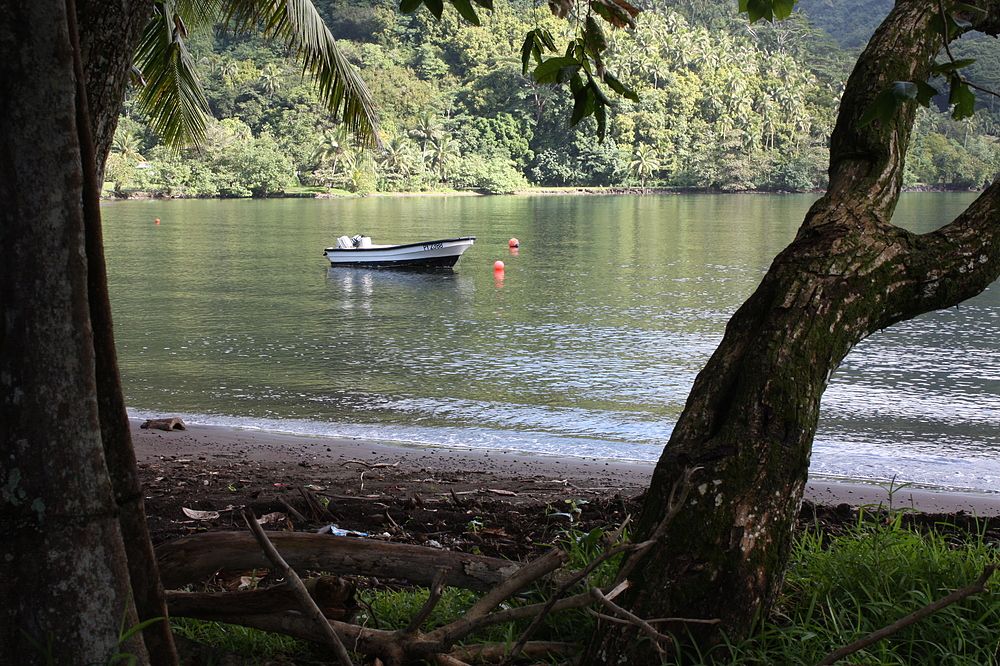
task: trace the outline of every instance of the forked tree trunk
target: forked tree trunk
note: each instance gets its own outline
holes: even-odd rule
[[[811,208],[793,243],[777,257],[759,287],[731,319],[721,344],[696,380],[685,407],[656,468],[636,530],[639,539],[651,534],[664,514],[672,487],[686,469],[696,469],[687,503],[630,577],[634,584],[621,604],[642,618],[720,618],[720,624],[665,623],[657,627],[707,648],[726,634],[736,640],[748,634],[755,619],[767,614],[780,587],[790,551],[793,525],[806,479],[821,397],[831,374],[854,345],[875,331],[932,310],[949,307],[980,292],[1000,275],[1000,185],[994,183],[954,223],[921,237],[889,224],[899,194],[914,108],[898,111],[892,122],[859,128],[858,121],[876,95],[894,80],[925,80],[929,61],[941,48],[941,40],[929,27],[938,4],[927,0],[897,0],[896,7],[872,38],[849,81],[831,144],[830,188]],[[660,664],[661,656],[634,626],[602,621],[584,661],[589,664]],[[995,34],[999,2],[992,0],[986,16],[969,16],[979,30]]]

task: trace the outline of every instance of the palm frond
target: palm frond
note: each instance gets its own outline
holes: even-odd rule
[[[266,36],[283,39],[295,52],[305,71],[317,82],[320,94],[330,112],[343,123],[365,147],[382,147],[377,125],[379,121],[372,96],[366,85],[338,48],[332,35],[310,0],[222,0],[224,22],[237,31],[248,31],[260,27]]]
[[[186,31],[183,19],[172,10],[171,2],[156,3],[154,14],[146,26],[136,54],[135,63],[141,73],[143,84],[137,96],[138,107],[149,116],[151,129],[163,138],[165,144],[176,147],[190,142],[199,143],[204,140],[208,105],[196,74],[194,64],[184,42]]]

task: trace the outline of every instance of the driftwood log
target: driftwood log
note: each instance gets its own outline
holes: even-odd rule
[[[290,566],[298,570],[317,571],[341,575],[356,575],[405,579],[415,584],[430,587],[437,571],[444,568],[444,585],[487,592],[523,566],[511,561],[471,554],[447,551],[426,547],[341,536],[288,532],[268,532],[267,536]],[[183,537],[158,545],[156,552],[162,581],[165,589],[176,589],[222,570],[269,568],[270,564],[251,534],[244,532],[214,532]]]
[[[175,417],[169,417],[171,418],[149,419],[140,425],[140,429],[148,429],[153,428],[167,431],[174,430],[186,430],[186,427],[182,419]]]
[[[166,593],[169,612],[171,616],[196,618],[206,620],[220,620],[235,615],[267,614],[289,610],[300,610],[300,604],[287,583],[265,588],[224,592],[202,593],[170,591]],[[354,598],[354,585],[339,577],[324,576],[303,580],[304,585],[326,618],[350,622],[358,607]]]

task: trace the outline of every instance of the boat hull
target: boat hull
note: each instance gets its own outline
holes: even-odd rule
[[[333,266],[403,268],[449,268],[454,266],[464,251],[473,245],[475,236],[464,237],[398,245],[389,245],[352,248],[329,247],[324,250],[324,254]]]

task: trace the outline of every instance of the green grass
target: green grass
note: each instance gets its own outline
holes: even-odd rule
[[[830,653],[896,621],[955,590],[968,586],[982,574],[985,565],[997,561],[997,546],[974,534],[961,544],[941,532],[920,533],[902,525],[899,513],[887,523],[861,521],[828,546],[819,532],[808,532],[798,539],[781,598],[771,618],[754,637],[737,645],[722,645],[710,654],[716,664],[768,664],[773,666],[815,664]],[[980,594],[953,604],[888,638],[860,650],[841,663],[911,666],[928,663],[936,666],[997,665],[1000,646],[1000,595]]]

